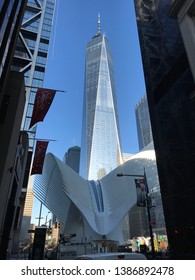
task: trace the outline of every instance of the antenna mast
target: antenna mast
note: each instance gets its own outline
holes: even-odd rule
[[[101,32],[100,23],[100,13],[98,13],[98,34],[102,33]]]

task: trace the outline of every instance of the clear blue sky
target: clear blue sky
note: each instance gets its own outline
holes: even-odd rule
[[[37,138],[46,139],[53,139],[58,141],[49,143],[47,152],[51,152],[62,160],[65,153],[72,146],[80,146],[81,140],[82,111],[83,103],[84,79],[86,44],[97,31],[97,23],[98,13],[100,13],[101,19],[101,32],[107,36],[112,52],[115,74],[117,100],[122,152],[129,153],[136,153],[138,150],[137,134],[135,116],[135,105],[145,93],[145,86],[142,67],[133,0],[57,0],[57,3],[50,47],[44,83],[44,87],[68,91],[65,93],[58,92],[45,118],[44,122],[38,123]],[[33,216],[37,217],[39,210],[35,201]]]

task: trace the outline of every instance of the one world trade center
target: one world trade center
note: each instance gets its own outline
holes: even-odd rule
[[[82,136],[81,151],[80,174],[85,178],[89,180],[96,180],[100,179],[118,166],[122,161],[119,132],[118,119],[116,105],[116,99],[115,84],[113,66],[111,51],[106,36],[100,32],[100,17],[98,14],[98,32],[87,44],[86,56],[85,77],[84,99]]]

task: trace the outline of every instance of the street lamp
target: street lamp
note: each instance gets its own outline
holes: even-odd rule
[[[116,175],[119,177],[128,176],[133,177],[137,177],[144,178],[144,175],[136,175],[126,174],[120,173]]]
[[[121,173],[117,174],[118,177],[122,177],[125,176],[142,178],[144,179],[146,195],[146,204],[148,216],[149,229],[151,241],[152,251],[153,260],[155,257],[154,242],[153,238],[153,234],[151,222],[150,204],[150,199],[148,194],[149,194],[148,188],[146,187],[147,185],[147,179],[144,171],[144,175],[140,175],[126,174]]]
[[[40,222],[42,218],[43,220],[43,217],[41,217],[42,209],[42,202],[40,202],[40,208],[39,217],[35,218],[39,220],[38,222],[38,226],[40,226]]]

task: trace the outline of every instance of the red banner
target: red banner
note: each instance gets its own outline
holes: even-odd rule
[[[47,148],[49,142],[47,141],[37,141],[36,146],[35,153],[34,157],[33,164],[31,172],[31,175],[36,174],[42,174],[43,165],[46,152]]]
[[[29,129],[35,124],[40,121],[43,121],[45,116],[49,109],[55,95],[56,91],[56,90],[47,89],[41,88],[40,87],[37,91],[35,99],[33,111],[31,121],[29,128]]]

